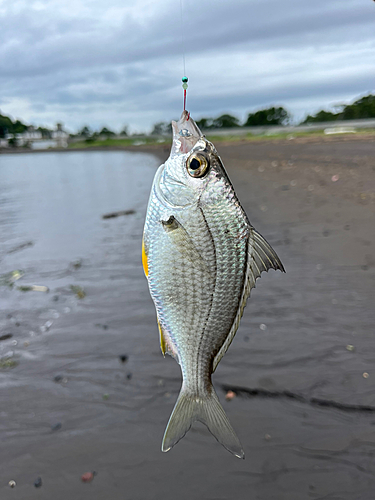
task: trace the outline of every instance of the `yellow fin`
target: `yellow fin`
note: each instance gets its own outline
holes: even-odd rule
[[[148,277],[148,260],[147,255],[145,250],[144,239],[142,239],[142,261],[144,272],[146,277]]]
[[[160,344],[161,350],[163,354],[164,357],[167,350],[167,348],[166,343],[164,338],[162,329],[158,318],[157,321],[159,330],[160,338]]]

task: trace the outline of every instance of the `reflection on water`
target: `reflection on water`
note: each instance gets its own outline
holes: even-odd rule
[[[106,212],[133,209],[138,217],[143,216],[151,182],[158,163],[157,159],[150,155],[128,152],[93,152],[85,152],[9,155],[0,155],[0,268],[3,272],[24,266],[27,257],[28,263],[43,260],[49,261],[59,259],[70,261],[94,251],[100,237],[101,217]],[[24,252],[11,251],[24,244],[28,244],[29,248]]]

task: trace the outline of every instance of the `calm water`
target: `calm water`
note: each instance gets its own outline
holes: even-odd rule
[[[0,155],[0,273],[35,265],[43,261],[47,267],[58,261],[66,263],[92,254],[103,237],[103,229],[106,223],[102,219],[103,214],[114,211],[132,209],[137,213],[129,217],[139,219],[140,225],[144,214],[151,183],[158,163],[157,159],[150,155],[128,152],[93,152],[8,155]],[[17,252],[18,247],[30,241],[33,245]]]

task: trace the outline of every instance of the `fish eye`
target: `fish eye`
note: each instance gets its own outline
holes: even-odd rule
[[[209,168],[209,163],[205,155],[198,153],[194,153],[187,159],[186,166],[187,170],[190,176],[197,178],[202,177],[206,174]]]

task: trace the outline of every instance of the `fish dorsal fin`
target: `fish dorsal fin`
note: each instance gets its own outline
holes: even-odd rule
[[[245,280],[241,298],[235,319],[233,323],[230,331],[220,350],[213,360],[213,372],[228,349],[238,329],[242,315],[252,288],[255,288],[256,279],[260,277],[262,272],[271,269],[278,270],[285,272],[284,268],[279,258],[276,253],[265,239],[251,226],[247,247],[247,264]]]

